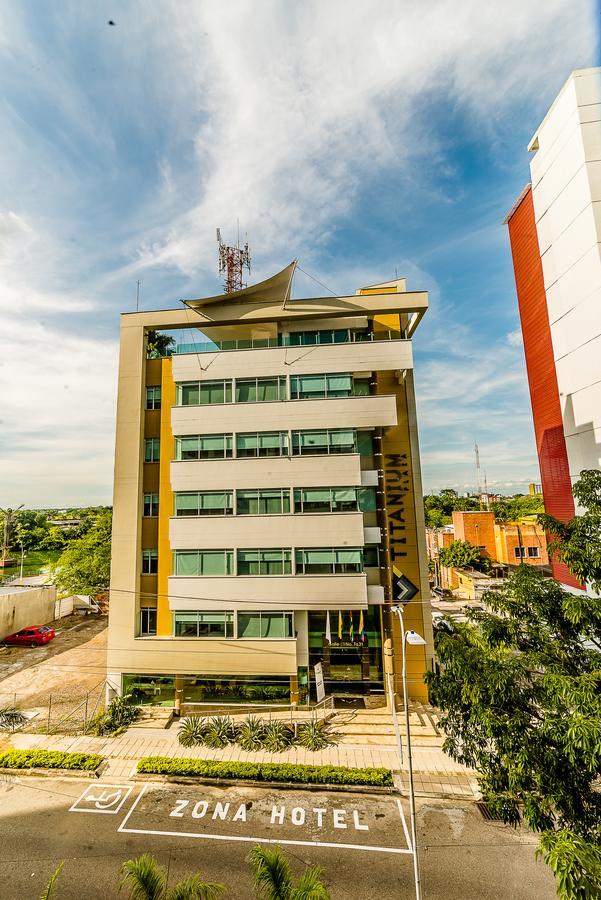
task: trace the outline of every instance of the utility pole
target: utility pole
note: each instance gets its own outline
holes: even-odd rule
[[[139,310],[139,302],[140,284],[140,280],[137,280],[136,299],[136,312],[140,311]]]

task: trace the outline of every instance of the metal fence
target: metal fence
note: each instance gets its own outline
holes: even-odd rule
[[[23,695],[17,692],[0,692],[0,709],[18,709],[27,719],[26,723],[15,728],[6,727],[5,732],[17,730],[30,733],[63,734],[75,734],[84,732],[94,717],[105,711],[106,684],[105,679],[87,692],[74,690],[56,691],[34,695]]]

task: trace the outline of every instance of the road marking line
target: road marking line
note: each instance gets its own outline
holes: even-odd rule
[[[398,807],[407,844],[410,853],[413,854],[413,850],[408,830],[406,821],[402,807],[401,799],[396,798],[396,800]]]
[[[166,831],[147,829],[125,828],[124,823],[116,830],[123,833],[142,834],[160,836],[186,837],[199,839],[229,841],[237,841],[286,845],[334,848],[412,855],[412,851],[405,848],[397,848],[350,844],[338,842],[307,841],[261,837],[237,836],[206,834],[188,832]]]
[[[137,797],[117,830],[119,832],[125,830],[124,826],[125,826],[144,793],[146,789],[147,785],[143,785]]]

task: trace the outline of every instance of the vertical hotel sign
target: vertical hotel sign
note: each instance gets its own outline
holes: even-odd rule
[[[383,483],[385,498],[385,510],[390,598],[393,603],[411,599],[406,605],[404,618],[405,628],[417,630],[420,634],[424,634],[419,547],[416,519],[416,507],[412,460],[407,391],[413,388],[391,371],[378,371],[377,376],[377,393],[396,396],[397,425],[383,431],[381,444]],[[411,648],[407,661],[412,685],[411,696],[427,700],[427,689],[422,680],[426,669],[426,655],[423,648]],[[394,655],[397,659],[396,670],[399,671],[401,648],[397,617],[393,617],[390,623],[393,637]]]

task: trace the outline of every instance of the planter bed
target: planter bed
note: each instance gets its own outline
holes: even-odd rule
[[[136,773],[141,776],[164,776],[170,779],[232,783],[243,781],[261,785],[266,784],[305,787],[331,787],[340,789],[374,787],[393,790],[392,771],[384,768],[361,769],[322,765],[302,765],[283,763],[260,763],[230,762],[170,757],[146,757],[139,760]]]
[[[14,749],[0,752],[0,772],[25,774],[78,775],[84,773],[96,775],[103,761],[103,757],[97,754],[81,753],[72,753],[39,749],[21,750]]]

